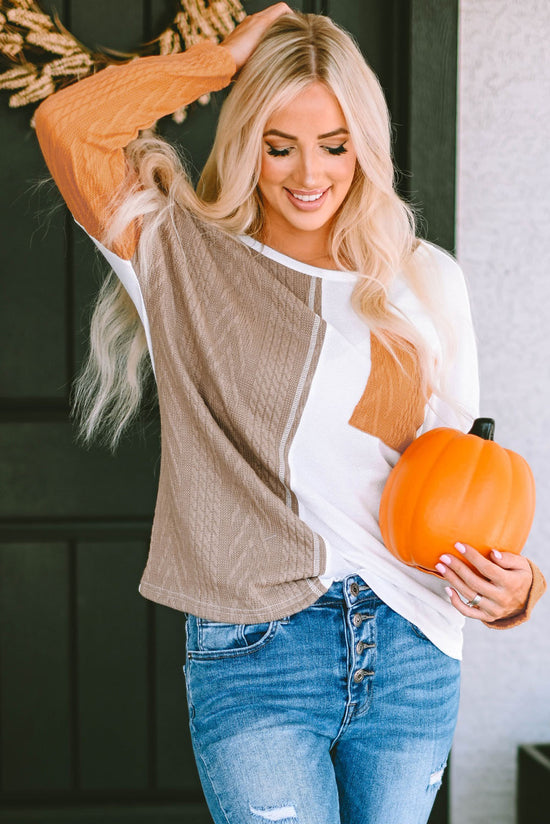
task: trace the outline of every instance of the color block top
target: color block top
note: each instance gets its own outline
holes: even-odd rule
[[[415,624],[447,654],[460,658],[462,617],[449,603],[442,581],[401,564],[383,546],[378,523],[378,506],[384,482],[403,449],[421,432],[439,425],[460,426],[451,410],[435,397],[426,405],[413,378],[405,377],[352,308],[349,300],[357,277],[354,273],[316,268],[287,257],[247,237],[231,237],[180,207],[160,229],[152,267],[141,266],[138,243],[140,224],[136,221],[110,250],[100,244],[108,221],[108,203],[126,173],[124,147],[143,129],[203,94],[228,84],[236,68],[228,50],[203,42],[182,54],[143,58],[105,70],[49,97],[36,111],[36,129],[46,161],[76,221],[89,234],[128,290],[144,325],[157,383],[161,418],[161,467],[150,552],[139,590],[147,598],[211,620],[254,623],[279,619],[312,604],[335,580],[357,571],[387,604]],[[451,380],[453,396],[474,418],[477,414],[478,388],[476,349],[463,273],[449,255],[422,241],[415,253],[438,267],[460,344]],[[423,306],[398,275],[389,293],[392,303],[417,326],[435,352],[440,344]]]

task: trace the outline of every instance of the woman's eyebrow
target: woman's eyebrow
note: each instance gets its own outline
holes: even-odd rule
[[[268,136],[276,136],[291,140],[297,141],[298,137],[284,133],[276,129],[271,129],[262,135],[264,138]],[[341,134],[349,134],[349,132],[346,128],[342,127],[330,132],[318,136],[318,139],[325,139]]]

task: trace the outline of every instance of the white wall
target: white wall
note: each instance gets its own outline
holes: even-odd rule
[[[458,204],[458,258],[468,277],[479,344],[482,388],[482,415],[496,418],[496,440],[527,458],[536,477],[538,503],[534,526],[525,551],[550,576],[550,343],[550,0],[460,0]],[[472,622],[467,626],[461,708],[451,767],[452,824],[515,824],[516,746],[524,742],[550,741],[550,593],[539,603],[529,624],[501,633]]]

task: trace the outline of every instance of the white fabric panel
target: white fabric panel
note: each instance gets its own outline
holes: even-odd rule
[[[320,581],[326,586],[348,574],[358,573],[390,607],[415,624],[445,653],[457,658],[461,658],[463,618],[451,605],[444,591],[445,582],[400,563],[383,545],[378,523],[379,500],[389,473],[399,457],[399,453],[347,423],[362,394],[370,371],[370,336],[368,328],[351,307],[350,298],[355,279],[318,269],[317,276],[323,278],[322,315],[327,324],[322,351],[303,414],[289,453],[292,487],[298,499],[300,517],[325,539],[328,550],[327,567]],[[434,250],[442,275],[448,283],[447,296],[461,332],[460,357],[452,376],[453,396],[469,410],[473,418],[477,412],[477,371],[475,345],[462,273],[454,261],[442,252]],[[429,341],[436,347],[435,332],[422,306],[400,278],[389,297],[421,330]],[[423,430],[440,425],[457,425],[446,406],[436,402],[428,414]],[[292,268],[302,268],[295,260]]]
[[[76,221],[75,221],[91,239],[107,261],[122,283],[135,306],[145,331],[146,339],[154,373],[155,368],[151,338],[150,327],[141,289],[134,269],[130,261],[119,257],[101,244],[98,240],[91,235]]]

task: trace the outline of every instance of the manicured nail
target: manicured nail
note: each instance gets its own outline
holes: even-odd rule
[[[452,560],[450,556],[445,554],[441,556],[440,559],[444,564],[450,565],[452,562]]]
[[[455,548],[460,552],[465,555],[466,549],[463,543],[458,542],[456,543],[455,544]]]
[[[445,566],[441,563],[437,563],[435,568],[443,575],[445,574],[447,570]]]
[[[492,552],[493,556],[497,559],[501,559],[502,557],[502,553],[495,549],[493,549]]]
[[[449,587],[445,587],[445,591],[447,594],[450,599],[452,595],[452,589]]]

